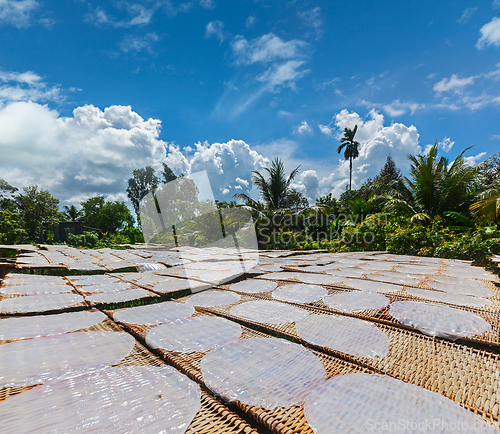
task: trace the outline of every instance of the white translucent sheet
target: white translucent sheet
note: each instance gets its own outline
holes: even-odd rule
[[[369,309],[380,309],[390,304],[390,300],[382,294],[360,291],[351,291],[353,292],[348,292],[329,295],[323,298],[323,302],[329,307],[344,312],[360,312]]]
[[[368,272],[365,270],[353,268],[342,268],[344,269],[337,270],[333,269],[329,269],[325,270],[328,274],[330,274],[334,276],[345,277],[361,277]]]
[[[397,271],[405,274],[412,275],[417,275],[416,277],[423,275],[431,275],[437,273],[439,266],[415,265],[399,265],[395,267]]]
[[[496,294],[493,291],[485,286],[486,284],[480,281],[474,280],[467,280],[455,279],[455,282],[452,283],[448,282],[439,282],[427,281],[426,283],[433,288],[437,290],[446,292],[454,294],[460,294],[473,296],[480,297],[492,297]]]
[[[386,282],[397,284],[412,285],[416,285],[422,279],[418,278],[415,278],[406,274],[399,273],[395,272],[387,272],[379,272],[383,275],[377,274],[367,274],[366,277],[373,280],[377,281]]]
[[[183,319],[191,316],[196,311],[193,307],[185,304],[171,301],[155,304],[139,306],[121,310],[113,314],[113,319],[118,322],[130,324],[152,325],[165,323],[174,321],[179,319]]]
[[[442,292],[432,290],[413,288],[406,288],[405,290],[412,296],[428,300],[446,303],[453,304],[460,306],[475,307],[482,307],[491,305],[491,301],[487,299],[465,295]]]
[[[315,284],[333,285],[342,281],[342,276],[337,276],[321,274],[304,273],[300,276],[297,276],[297,280],[298,280],[304,283]]]
[[[296,329],[299,336],[306,341],[312,344],[328,348],[348,354],[364,358],[384,357],[389,351],[389,340],[386,334],[372,323],[355,318],[335,315],[310,315],[296,322]]]
[[[39,294],[49,294],[68,293],[72,291],[73,287],[69,285],[59,284],[46,284],[42,285],[34,283],[29,284],[13,285],[5,285],[0,288],[0,292],[4,294],[34,295]]]
[[[285,304],[277,301],[263,300],[257,300],[255,301],[249,301],[235,306],[230,310],[230,314],[240,318],[262,323],[281,324],[294,322],[308,315],[307,311],[298,307]]]
[[[93,370],[117,363],[131,352],[135,343],[134,337],[126,333],[92,331],[94,332],[78,332],[14,342],[0,346],[0,359],[2,368],[0,372],[0,387],[9,386],[25,386],[44,383],[52,379],[62,376],[69,377],[85,371]]]
[[[270,273],[260,276],[260,278],[272,280],[286,280],[296,278],[303,275],[303,274],[304,273],[283,271],[283,272]]]
[[[481,317],[471,312],[446,306],[414,301],[399,301],[391,304],[390,309],[390,314],[399,321],[405,325],[418,330],[427,335],[441,337],[452,340],[481,334],[491,329],[491,325]]]
[[[76,378],[56,380],[47,385],[37,387],[0,403],[0,424],[5,433],[37,433],[44,432],[77,433],[87,432],[104,433],[158,433],[181,434],[185,432],[196,414],[200,409],[201,393],[198,385],[171,367],[140,366],[106,368],[95,373],[81,375]]]
[[[84,298],[79,295],[71,293],[63,293],[61,294],[49,294],[29,296],[25,296],[13,298],[8,298],[0,301],[0,313],[15,313],[42,312],[56,310],[76,305],[83,302]]]
[[[49,276],[29,274],[16,274],[12,273],[5,276],[5,279],[10,282],[19,281],[25,280],[31,283],[35,281],[38,282],[42,282],[53,283],[62,282],[64,285],[66,282],[64,278],[59,276]]]
[[[272,410],[278,407],[285,407],[302,403],[310,392],[324,382],[326,373],[322,363],[313,353],[302,346],[282,339],[272,338],[251,338],[240,340],[218,348],[204,356],[201,361],[201,369],[205,383],[209,389],[227,401],[235,401]]]
[[[379,432],[403,433],[416,432],[436,432],[447,433],[468,432],[494,432],[486,429],[482,431],[480,427],[485,426],[483,419],[471,412],[466,410],[442,395],[390,377],[376,374],[356,373],[334,377],[312,392],[305,402],[305,417],[316,434],[334,433],[357,433],[376,432],[375,427],[386,428]],[[457,426],[469,428],[458,431]],[[479,427],[477,431],[472,428],[475,426]]]
[[[194,288],[203,289],[209,288],[212,285],[199,282],[194,280],[184,279],[173,279],[163,282],[161,282],[155,285],[152,290],[159,293],[166,293]]]
[[[384,262],[372,261],[368,261],[357,266],[361,268],[367,272],[370,271],[387,271],[391,270],[394,266],[395,265],[390,263]]]
[[[279,287],[272,292],[272,297],[278,300],[299,303],[311,303],[320,300],[328,294],[327,290],[321,286],[308,284],[292,284],[290,285],[284,285]]]
[[[491,274],[480,268],[471,266],[462,266],[458,265],[454,266],[443,267],[443,273],[450,276],[459,278],[462,277],[472,279],[495,280],[495,275]]]
[[[75,312],[50,315],[31,316],[27,317],[10,318],[0,321],[0,340],[18,340],[44,336],[48,336],[61,334],[83,329],[101,322],[108,317],[100,312],[92,312],[82,311],[80,312]]]
[[[156,271],[157,271],[168,268],[165,265],[157,263],[147,263],[140,266],[138,272],[142,273]]]
[[[102,283],[96,284],[83,286],[78,288],[80,291],[88,293],[103,293],[120,291],[135,288],[134,286],[126,282],[116,281],[118,282]]]
[[[97,303],[112,303],[125,302],[153,295],[149,291],[142,289],[131,289],[129,290],[123,290],[96,294],[89,296],[85,297],[86,300],[91,301]]]
[[[245,280],[247,281],[242,281],[232,285],[230,287],[231,290],[244,293],[255,293],[268,292],[273,290],[277,287],[277,283],[273,282],[258,280]]]
[[[258,265],[249,270],[250,273],[257,272],[275,272],[280,270],[282,268],[278,265]]]
[[[228,291],[224,291],[212,290],[210,291],[202,292],[194,295],[190,297],[186,300],[186,304],[194,306],[207,307],[219,306],[232,304],[237,302],[241,299],[241,295]]]
[[[175,280],[174,278],[170,278],[163,276],[155,274],[148,274],[146,275],[139,275],[140,279],[139,277],[134,283],[138,285],[155,285],[159,283]]]
[[[208,317],[201,317],[189,318],[161,325],[150,330],[146,337],[146,342],[149,347],[154,348],[160,348],[168,351],[185,352],[189,352],[193,351],[204,352],[210,350],[219,345],[238,339],[241,334],[241,329],[240,325],[224,318],[206,316]]]
[[[73,283],[77,286],[83,286],[100,284],[104,284],[115,283],[120,282],[120,280],[116,278],[105,275],[97,275],[93,276],[77,276],[69,277],[72,283]]]
[[[397,292],[402,290],[403,288],[402,286],[384,282],[363,280],[357,279],[343,279],[343,283],[348,286],[359,290],[364,291],[383,293],[392,293]]]

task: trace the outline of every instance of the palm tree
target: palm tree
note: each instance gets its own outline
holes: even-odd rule
[[[470,206],[470,211],[472,215],[476,221],[483,220],[489,222],[493,222],[500,218],[500,186],[498,187],[490,188],[482,192],[478,196],[478,200]]]
[[[70,205],[72,206],[64,206],[65,212],[64,210],[64,215],[70,222],[78,221],[79,218],[83,217],[83,215],[82,211],[77,209],[74,205]]]
[[[268,173],[269,177],[267,180],[259,171],[253,171],[252,182],[259,189],[261,198],[266,208],[273,209],[279,209],[286,208],[292,202],[297,192],[289,186],[294,178],[298,175],[300,166],[294,169],[287,178],[283,162],[277,157],[272,162],[270,168],[263,169]],[[242,193],[238,193],[232,197],[242,200],[248,205],[258,208],[257,203],[246,194]]]
[[[339,153],[345,148],[344,155],[345,160],[349,160],[350,166],[350,173],[349,190],[351,190],[352,184],[352,161],[359,156],[359,152],[358,147],[360,146],[359,142],[355,141],[354,137],[357,131],[357,125],[355,125],[354,129],[350,129],[346,127],[344,130],[344,135],[341,139],[341,144],[336,151]]]

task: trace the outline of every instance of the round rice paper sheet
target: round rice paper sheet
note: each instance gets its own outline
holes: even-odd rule
[[[473,427],[483,427],[487,424],[483,419],[442,395],[385,375],[362,373],[335,376],[310,393],[305,403],[305,417],[316,434],[337,433],[365,433],[379,427],[386,427],[387,432],[420,432],[419,427],[424,427],[428,420],[431,424],[431,428],[439,432],[455,433],[460,432],[474,432]],[[467,427],[464,431],[457,429],[457,427]],[[440,426],[434,426],[435,420]],[[395,427],[394,431],[389,427]]]
[[[387,355],[389,351],[389,339],[386,334],[372,323],[355,318],[333,315],[310,315],[296,322],[297,334],[303,339],[309,343],[344,353],[359,357],[368,358],[383,357]]]
[[[76,312],[46,315],[10,318],[0,321],[0,341],[17,340],[28,339],[43,336],[51,336],[75,331],[93,326],[105,320],[107,316],[101,312],[97,311],[94,312],[83,311]]]
[[[17,313],[44,312],[58,310],[76,305],[84,302],[84,298],[82,296],[72,293],[64,293],[60,294],[50,294],[27,296],[8,298],[0,301],[0,313]]]
[[[352,278],[361,277],[368,272],[365,270],[353,268],[343,268],[338,270],[334,269],[327,269],[326,272],[327,273],[333,276]]]
[[[96,303],[116,303],[129,301],[151,296],[152,295],[149,291],[142,289],[132,289],[126,290],[101,293],[92,295],[86,297],[86,300]]]
[[[260,323],[281,324],[294,322],[308,315],[307,311],[298,307],[282,303],[277,301],[265,300],[256,300],[254,301],[248,301],[235,306],[230,310],[230,314],[236,317]]]
[[[468,307],[483,307],[491,305],[491,301],[487,299],[458,294],[454,294],[432,290],[413,288],[406,288],[405,290],[411,295],[415,297],[432,301],[440,302]]]
[[[285,271],[281,272],[278,272],[265,274],[259,277],[263,279],[274,280],[287,280],[294,279],[303,275],[303,273],[297,272],[292,272]]]
[[[73,289],[73,287],[69,285],[59,284],[51,284],[41,285],[34,283],[29,284],[15,285],[5,285],[0,288],[0,292],[4,294],[30,295],[45,294],[49,294],[70,293]]]
[[[333,309],[343,312],[359,312],[370,309],[380,309],[390,304],[390,300],[385,296],[381,294],[361,291],[353,291],[351,292],[346,292],[329,295],[323,298],[325,305]]]
[[[150,330],[146,337],[146,342],[149,347],[154,349],[159,348],[169,351],[182,352],[189,352],[193,351],[202,352],[208,351],[218,346],[239,338],[242,330],[240,325],[227,319],[218,317],[201,317],[189,318],[161,325]]]
[[[491,325],[481,317],[471,312],[446,306],[414,301],[398,301],[391,304],[389,313],[401,323],[411,328],[416,329],[429,336],[436,336],[452,340],[479,335],[488,331],[491,329]]]
[[[43,383],[63,375],[68,378],[89,371],[102,368],[116,363],[127,356],[133,349],[135,342],[134,338],[127,333],[115,332],[78,332],[9,343],[4,345],[0,345],[0,360],[2,360],[2,368],[0,372],[0,387],[26,386]]]
[[[102,283],[90,285],[83,286],[78,288],[79,291],[87,293],[104,293],[113,292],[131,289],[136,288],[136,287],[126,282],[117,281],[115,282],[106,283],[102,284]]]
[[[177,302],[170,301],[168,302],[139,306],[121,310],[113,314],[113,318],[115,321],[127,324],[154,325],[166,323],[190,317],[196,310],[192,306]]]
[[[238,401],[242,403],[272,410],[278,407],[287,407],[304,402],[309,392],[325,381],[326,374],[323,364],[316,355],[302,346],[282,339],[272,338],[251,338],[240,340],[218,348],[205,355],[201,361],[201,370],[205,383],[210,390],[227,401]]]
[[[358,290],[363,291],[382,293],[394,293],[402,290],[404,288],[401,286],[384,282],[363,280],[357,279],[343,279],[343,283],[348,286]]]
[[[297,276],[297,280],[304,283],[313,284],[333,285],[342,281],[342,276],[337,276],[326,274],[319,274],[305,273],[301,276]]]
[[[57,432],[72,433],[91,432],[111,433],[126,432],[130,433],[149,432],[176,434],[184,433],[201,407],[201,393],[198,385],[172,367],[166,366],[127,366],[107,368],[94,373],[82,375],[75,378],[55,380],[48,385],[40,386],[12,397],[0,404],[0,423],[5,432],[19,433],[34,432]]]
[[[292,284],[290,285],[284,285],[279,287],[272,292],[272,297],[277,300],[284,301],[307,304],[308,303],[312,303],[320,300],[328,294],[327,290],[321,286],[308,284]]]
[[[268,281],[256,280],[245,280],[247,281],[242,281],[232,285],[230,287],[231,290],[239,292],[252,294],[255,293],[269,292],[273,290],[277,287],[277,283]]]
[[[421,279],[410,276],[409,275],[395,272],[382,272],[381,271],[382,275],[378,274],[367,274],[366,277],[375,281],[385,282],[403,285],[414,285],[418,284]]]
[[[456,282],[451,283],[447,282],[439,282],[427,281],[426,284],[437,290],[454,294],[458,294],[474,296],[479,297],[493,297],[495,294],[495,292],[485,286],[483,282],[471,280],[467,282],[456,278]]]
[[[228,305],[238,302],[241,298],[240,295],[233,292],[227,291],[213,290],[211,291],[201,292],[191,296],[186,300],[186,304],[194,306],[205,307],[210,307]]]

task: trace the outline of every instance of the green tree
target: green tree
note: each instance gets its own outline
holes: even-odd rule
[[[345,128],[343,137],[341,139],[341,145],[338,147],[337,152],[340,153],[344,150],[344,159],[349,160],[350,166],[350,171],[349,190],[351,190],[352,184],[352,161],[359,156],[359,142],[355,141],[354,137],[357,131],[357,125],[355,125],[354,129]]]
[[[172,170],[166,163],[162,163],[163,165],[163,169],[161,173],[161,180],[163,183],[167,183],[177,179],[177,177]]]
[[[287,177],[283,162],[277,157],[272,162],[270,168],[264,168],[268,175],[267,179],[259,171],[253,171],[252,182],[258,189],[262,200],[266,208],[273,209],[278,209],[287,208],[294,198],[297,198],[297,192],[289,186],[294,178],[298,175],[300,166],[296,167]],[[257,205],[257,203],[247,195],[243,193],[239,193],[232,196],[237,199],[242,200],[250,204]]]
[[[316,206],[321,206],[328,207],[333,210],[331,211],[335,214],[338,212],[339,206],[337,199],[333,197],[332,192],[327,195],[318,197],[316,200]]]
[[[44,240],[44,233],[47,228],[55,226],[59,223],[60,214],[58,208],[59,200],[51,195],[48,190],[38,190],[38,185],[33,185],[23,188],[24,194],[20,194],[15,198],[20,214],[20,218],[23,226],[32,242],[36,242],[41,239]]]
[[[128,208],[124,202],[116,201],[108,201],[102,196],[95,196],[81,203],[83,215],[83,221],[84,225],[94,228],[100,229],[104,232],[115,233],[128,227],[133,226],[134,220]]]
[[[158,187],[159,180],[151,166],[147,166],[144,168],[133,170],[133,177],[128,180],[127,194],[134,208],[136,215],[139,216],[139,205],[142,198],[148,193]]]
[[[71,222],[74,222],[79,220],[83,215],[82,211],[77,209],[74,205],[70,205],[72,206],[64,206],[64,210],[65,210],[63,214],[66,219]]]
[[[15,202],[12,198],[12,196],[18,189],[9,184],[4,179],[0,178],[0,210],[5,210],[9,208],[15,208]]]

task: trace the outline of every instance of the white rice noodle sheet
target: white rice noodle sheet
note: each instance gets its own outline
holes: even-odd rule
[[[370,309],[380,309],[389,305],[390,301],[387,297],[381,294],[362,291],[352,291],[350,292],[346,292],[329,295],[323,298],[323,303],[330,308],[343,312],[359,312]]]
[[[248,301],[235,306],[230,310],[230,314],[236,317],[260,323],[281,324],[294,322],[308,315],[307,311],[301,308],[276,301],[266,300],[257,300],[253,301]]]
[[[279,287],[272,292],[272,297],[277,300],[284,301],[307,304],[308,303],[312,303],[320,300],[328,294],[328,291],[324,288],[318,285],[302,284],[293,284],[289,285],[284,285]]]
[[[175,369],[168,366],[128,366],[108,368],[94,373],[82,375],[75,378],[56,380],[47,385],[37,387],[0,403],[0,424],[4,432],[20,433],[51,432],[77,433],[86,432],[116,433],[120,432],[135,433],[153,432],[157,433],[180,434],[184,433],[200,409],[201,396],[200,387]]]
[[[141,289],[131,289],[125,290],[101,293],[85,297],[86,300],[96,303],[114,303],[125,302],[147,297],[154,295],[147,290]]]
[[[242,403],[272,410],[278,407],[286,407],[303,403],[309,393],[324,382],[326,373],[322,363],[313,353],[302,346],[282,339],[272,338],[251,338],[236,341],[218,348],[205,355],[201,362],[201,369],[205,383],[209,389],[226,401],[238,401]]]
[[[437,290],[449,293],[456,294],[460,294],[473,296],[480,297],[493,297],[496,293],[484,285],[487,285],[482,282],[475,280],[464,281],[456,278],[456,282],[451,283],[449,282],[437,282],[427,281],[426,283],[433,288]]]
[[[256,293],[269,292],[273,290],[277,287],[277,283],[268,281],[256,280],[245,280],[247,281],[242,281],[234,284],[230,286],[230,289],[237,292],[247,293],[249,294]]]
[[[74,306],[84,302],[84,298],[82,296],[72,293],[64,293],[60,294],[50,294],[27,296],[8,298],[0,301],[0,312],[5,314],[14,313],[45,312],[54,310],[58,310]]]
[[[383,293],[394,293],[402,290],[403,288],[402,286],[384,282],[373,281],[356,279],[343,279],[343,283],[348,286],[361,291],[365,291]]]
[[[209,291],[201,292],[194,295],[188,298],[185,303],[192,306],[209,307],[228,305],[235,303],[241,300],[241,296],[233,292],[227,291],[211,290]]]
[[[121,310],[113,314],[113,319],[118,322],[129,324],[154,325],[166,323],[189,317],[195,312],[195,309],[191,306],[185,304],[171,301],[173,302],[168,302],[139,306]]]
[[[491,305],[491,301],[487,299],[458,294],[454,294],[432,290],[413,288],[406,288],[405,290],[411,295],[415,297],[427,300],[469,307],[485,307]]]
[[[4,285],[0,288],[0,292],[4,294],[30,295],[45,294],[49,294],[70,293],[73,289],[73,287],[69,285],[59,284],[47,284],[41,285],[34,283],[29,284],[15,285]]]
[[[342,281],[342,277],[339,276],[320,274],[305,273],[301,276],[297,276],[297,280],[301,282],[311,284],[334,285]]]

